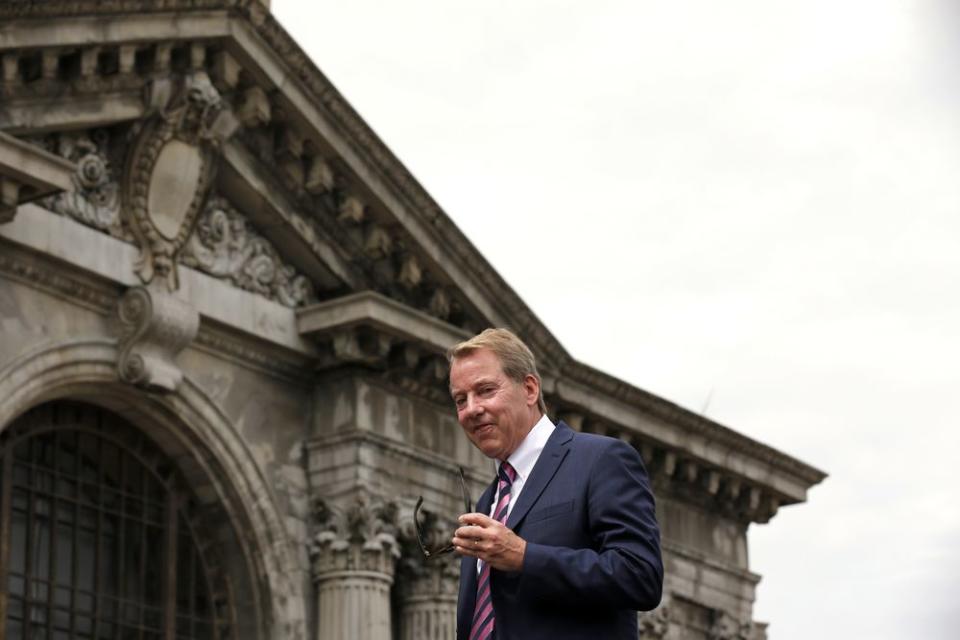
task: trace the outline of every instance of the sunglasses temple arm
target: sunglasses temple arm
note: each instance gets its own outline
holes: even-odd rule
[[[463,467],[458,467],[459,474],[465,507],[464,513],[469,513],[473,511],[473,504],[468,490]]]

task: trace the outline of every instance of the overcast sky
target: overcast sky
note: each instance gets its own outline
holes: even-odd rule
[[[754,618],[770,622],[770,640],[956,638],[960,627],[960,59],[960,3],[949,0],[834,0],[506,1],[304,2],[273,0],[276,16],[472,241],[575,357],[789,453],[831,474],[803,505],[782,509],[769,525],[750,527],[751,568],[762,575]]]

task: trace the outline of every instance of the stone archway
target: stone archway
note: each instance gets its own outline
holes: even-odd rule
[[[216,529],[217,542],[231,548],[231,555],[241,560],[226,567],[234,584],[242,638],[307,638],[304,586],[295,578],[300,560],[287,535],[267,481],[231,422],[199,387],[186,378],[175,393],[160,395],[147,393],[118,381],[116,372],[117,348],[113,341],[102,339],[80,339],[44,346],[23,355],[0,368],[0,429],[4,429],[18,416],[33,407],[52,400],[73,399],[104,407],[139,428],[171,458],[216,518],[208,524]]]
[[[219,545],[208,537],[209,530],[199,518],[195,495],[174,464],[145,434],[126,420],[101,407],[72,400],[54,400],[29,409],[0,433],[0,617],[8,640],[35,637],[68,638],[136,637],[155,640],[169,640],[183,636],[211,640],[240,640],[237,610]]]

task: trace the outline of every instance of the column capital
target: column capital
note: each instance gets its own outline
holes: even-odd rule
[[[714,619],[707,636],[708,640],[753,640],[754,636],[754,626],[751,620],[743,621],[723,610],[717,610],[714,615]]]
[[[335,505],[324,499],[315,500],[313,507],[313,520],[316,528],[310,544],[310,552],[314,580],[318,582],[333,574],[341,572],[360,572],[379,575],[388,582],[392,582],[395,563],[400,556],[400,550],[396,535],[398,507],[395,502],[359,497],[343,506]]]
[[[428,559],[423,554],[418,542],[414,526],[407,522],[399,532],[401,555],[397,571],[398,586],[402,599],[419,598],[423,597],[437,599],[446,596],[456,599],[459,583],[459,558],[453,554],[432,557]],[[430,548],[439,548],[449,543],[457,524],[455,520],[449,520],[425,509],[421,514],[425,544]]]
[[[669,605],[664,604],[653,611],[639,614],[639,637],[643,640],[661,640],[665,638],[670,628],[670,614]]]

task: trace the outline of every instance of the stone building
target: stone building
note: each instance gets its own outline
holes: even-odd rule
[[[799,503],[824,474],[797,460],[571,358],[268,12],[257,0],[39,0],[0,3],[0,618],[4,638],[441,639],[453,634],[457,566],[453,558],[424,562],[412,532],[412,506],[423,495],[430,537],[445,539],[462,507],[457,468],[463,466],[475,497],[492,478],[491,466],[461,435],[446,390],[445,347],[485,326],[510,326],[527,340],[541,363],[550,412],[580,430],[613,434],[639,449],[655,484],[667,572],[664,605],[641,618],[641,638],[760,639],[767,634],[751,616],[758,576],[749,569],[747,535],[750,523],[765,523],[784,505]]]

